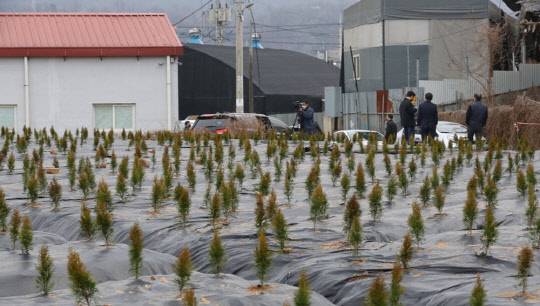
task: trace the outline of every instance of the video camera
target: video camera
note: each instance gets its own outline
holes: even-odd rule
[[[293,101],[295,111],[298,112],[302,112],[303,110],[302,106],[302,102],[300,101],[295,101],[294,103]]]

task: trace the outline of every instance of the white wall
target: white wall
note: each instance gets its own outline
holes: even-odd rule
[[[398,45],[424,45],[429,44],[430,37],[429,32],[430,27],[429,20],[385,20],[385,31],[386,33],[385,42],[387,46]],[[381,47],[383,43],[382,38],[382,22],[362,25],[354,28],[344,30],[344,37],[347,49],[350,45],[354,50]]]
[[[380,47],[382,46],[382,24],[380,21],[379,23],[362,25],[354,28],[344,30],[344,37],[345,47],[348,51],[350,46],[354,50],[371,48]]]
[[[385,39],[386,46],[399,45],[424,45],[429,44],[430,40],[429,29],[429,20],[387,20],[385,27],[386,36]]]
[[[75,129],[82,126],[94,128],[93,103],[130,103],[136,105],[135,128],[146,130],[167,129],[166,78],[166,57],[158,57],[148,58],[138,58],[29,58],[30,100],[30,126],[37,128],[53,126],[58,129]],[[0,96],[0,104],[17,104],[17,128],[24,126],[24,65],[23,58],[0,58],[0,82],[2,89]],[[171,64],[172,124],[178,119],[178,82],[177,65],[175,61]]]
[[[2,58],[0,61],[0,105],[17,105],[17,109],[15,117],[19,124],[17,124],[16,128],[21,128],[24,124],[25,113],[24,112],[24,65],[23,58]]]

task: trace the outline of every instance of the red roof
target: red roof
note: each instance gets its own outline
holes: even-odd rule
[[[180,56],[183,50],[174,28],[165,14],[85,13],[0,13],[0,57],[105,57],[154,56]]]

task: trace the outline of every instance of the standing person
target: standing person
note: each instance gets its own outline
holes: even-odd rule
[[[308,101],[303,101],[300,110],[299,119],[300,117],[301,128],[301,132],[305,133],[306,134],[311,135],[316,133],[316,129],[314,119],[314,111],[312,107],[310,105]]]
[[[438,115],[437,106],[432,102],[433,98],[433,94],[428,92],[425,96],[425,101],[419,105],[417,122],[421,129],[422,141],[424,141],[430,136],[432,140],[437,137],[436,129],[438,122]]]
[[[409,139],[414,136],[415,130],[415,114],[417,111],[414,105],[416,99],[416,95],[413,91],[409,91],[404,99],[401,103],[399,109],[400,114],[401,124],[404,130],[404,136],[408,143]]]
[[[475,100],[468,108],[466,114],[466,124],[468,128],[468,138],[471,143],[474,143],[474,137],[477,140],[481,139],[483,135],[483,130],[486,125],[488,117],[488,109],[481,101],[482,97],[479,93],[474,95]]]
[[[386,142],[390,144],[395,142],[397,133],[397,126],[395,122],[393,120],[393,115],[388,113],[387,118],[385,136]]]

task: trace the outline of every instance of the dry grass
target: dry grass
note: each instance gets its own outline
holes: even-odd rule
[[[540,102],[532,99],[524,95],[517,97],[513,105],[507,105],[492,107],[489,110],[489,117],[485,131],[485,136],[489,139],[496,139],[504,141],[511,145],[515,145],[520,137],[528,140],[529,144],[536,148],[540,148],[540,137],[537,136],[540,132]],[[466,111],[460,109],[459,111],[439,113],[440,120],[456,122],[464,124]],[[539,125],[520,126],[519,133],[514,126],[515,122],[532,123]]]

